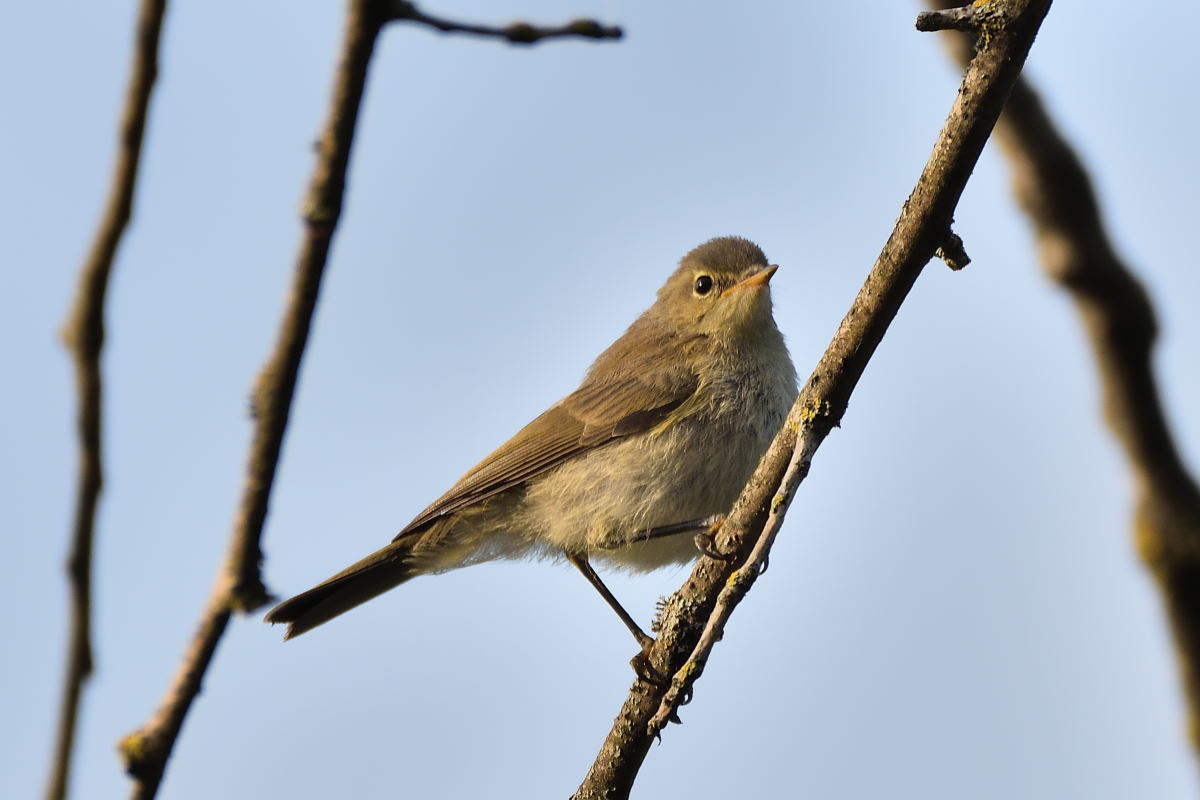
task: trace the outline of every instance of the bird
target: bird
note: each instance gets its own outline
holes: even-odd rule
[[[693,560],[699,555],[695,534],[717,529],[784,420],[797,392],[796,373],[773,314],[769,282],[777,270],[755,243],[738,236],[710,239],[687,253],[658,292],[655,302],[591,365],[578,388],[554,404],[472,468],[408,524],[387,545],[269,611],[264,621],[287,624],[285,639],[296,637],[411,579],[497,559],[552,557],[572,563],[607,601],[646,652],[653,641],[612,594],[592,566],[592,561],[638,573]]]

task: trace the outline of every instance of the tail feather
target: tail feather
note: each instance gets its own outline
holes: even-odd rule
[[[414,576],[418,571],[411,568],[407,560],[411,550],[409,542],[393,542],[312,588],[279,604],[266,615],[265,621],[269,623],[288,623],[285,640],[300,635],[385,592]]]

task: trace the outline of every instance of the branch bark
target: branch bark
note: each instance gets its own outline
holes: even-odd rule
[[[67,659],[55,745],[46,797],[55,800],[66,797],[82,690],[93,669],[93,650],[91,640],[91,581],[96,513],[103,482],[102,445],[102,387],[101,358],[104,336],[104,308],[109,280],[118,248],[130,220],[149,103],[157,73],[158,46],[166,5],[165,0],[144,0],[140,3],[134,41],[132,65],[119,127],[118,149],[106,204],[80,275],[72,308],[63,326],[62,337],[73,361],[78,398],[76,421],[79,444],[79,467],[70,552],[66,565],[71,594]]]
[[[250,612],[271,599],[261,579],[261,535],[300,367],[333,235],[341,214],[348,165],[370,60],[381,28],[390,20],[413,20],[446,30],[458,30],[481,35],[501,35],[513,42],[527,44],[554,37],[619,38],[621,31],[584,20],[558,28],[538,28],[520,23],[500,29],[461,25],[421,15],[412,4],[390,0],[350,0],[343,42],[330,108],[319,144],[317,161],[303,206],[304,231],[286,308],[273,351],[256,379],[251,395],[251,411],[255,424],[243,490],[224,563],[219,570],[196,631],[158,708],[144,725],[121,740],[118,748],[128,774],[134,779],[133,798],[154,798],[184,721],[233,611]]]
[[[970,65],[933,151],[889,238],[836,335],[803,388],[786,421],[731,512],[715,543],[730,561],[703,556],[681,589],[667,600],[657,622],[658,638],[648,660],[659,674],[673,676],[664,686],[638,677],[593,764],[574,796],[578,800],[627,798],[650,745],[667,721],[677,721],[676,708],[690,699],[693,686],[734,607],[765,568],[771,544],[798,484],[804,479],[816,449],[841,418],[860,375],[922,269],[947,238],[954,209],[992,128],[997,120],[1050,4],[1049,0],[991,0],[987,5],[986,37]]]
[[[1043,269],[1048,277],[1072,296],[1089,339],[1098,366],[1105,417],[1126,458],[1135,481],[1134,535],[1140,555],[1157,581],[1171,622],[1189,708],[1189,733],[1194,748],[1200,750],[1200,489],[1180,457],[1164,413],[1152,364],[1152,351],[1158,330],[1154,309],[1143,286],[1115,252],[1103,225],[1099,204],[1084,165],[1053,124],[1035,91],[1023,80],[1018,83],[996,129],[997,138],[1012,168],[1014,193],[1033,226]],[[950,42],[959,61],[969,57],[970,40],[955,36]]]

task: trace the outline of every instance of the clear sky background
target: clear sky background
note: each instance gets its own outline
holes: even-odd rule
[[[802,376],[815,364],[890,230],[951,104],[959,77],[936,38],[913,30],[916,3],[441,2],[428,9],[471,20],[556,22],[584,13],[627,27],[622,43],[553,42],[529,50],[394,25],[384,33],[371,74],[346,200],[303,369],[264,540],[266,582],[281,597],[304,589],[382,544],[472,464],[576,384],[590,361],[646,306],[681,254],[711,236],[735,233],[755,239],[781,268],[773,283],[777,316]],[[973,265],[957,275],[933,262],[916,286],[794,503],[766,574],[734,617],[682,719],[648,755],[634,797],[998,798],[1190,798],[1198,788],[1161,603],[1130,542],[1130,480],[1101,420],[1090,353],[1071,305],[1039,275],[1026,224],[1013,208],[1004,161],[989,147],[956,213]],[[151,714],[175,669],[225,550],[248,443],[247,390],[273,339],[300,232],[297,212],[329,90],[343,3],[262,1],[171,4],[135,214],[113,277],[105,358],[107,475],[94,568],[97,671],[84,700],[73,784],[77,798],[115,798],[126,792],[113,744]],[[412,583],[292,643],[254,616],[232,624],[169,764],[163,798],[567,797],[588,768],[631,682],[629,633],[569,566],[492,564]],[[10,4],[0,36],[0,276],[0,363],[4,384],[0,444],[0,617],[7,642],[0,663],[0,795],[31,798],[44,786],[63,661],[67,589],[63,574],[75,473],[71,368],[55,337],[108,184],[133,24],[133,2]],[[1157,363],[1178,441],[1194,470],[1200,463],[1200,286],[1195,255],[1200,4],[1168,0],[1148,23],[1113,1],[1054,5],[1027,67],[1052,112],[1093,171],[1113,238],[1147,284],[1164,322]],[[683,570],[611,579],[616,592],[643,622],[685,576]]]

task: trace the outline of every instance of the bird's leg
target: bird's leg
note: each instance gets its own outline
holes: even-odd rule
[[[650,683],[661,686],[666,684],[666,678],[653,668],[649,659],[649,651],[656,641],[645,633],[614,596],[591,566],[585,556],[565,552],[566,557],[584,576],[601,595],[624,623],[639,643],[640,651],[631,659],[630,664],[638,677]]]
[[[651,540],[693,531],[699,531],[705,529],[711,524],[714,518],[710,517],[665,525],[638,531],[629,539],[627,543],[633,543]]]
[[[628,612],[622,606],[591,566],[586,557],[578,554],[566,553],[566,557],[583,575],[601,595],[619,617],[633,635],[644,653],[654,644],[654,639],[644,632]]]
[[[565,556],[583,575],[601,595],[630,631],[642,649],[631,661],[631,666],[639,676],[652,683],[661,683],[665,679],[655,671],[649,662],[649,652],[655,640],[646,634],[616,598],[593,569],[585,556],[566,552]],[[727,516],[719,514],[700,519],[665,525],[638,531],[627,540],[616,542],[606,542],[593,545],[599,549],[614,549],[630,544],[696,531],[693,542],[700,552],[714,559],[728,561],[730,557],[716,551],[713,537]]]
[[[715,545],[714,536],[726,519],[726,515],[716,514],[705,518],[670,524],[642,530],[635,533],[630,539],[620,542],[605,543],[596,545],[603,549],[613,549],[629,544],[675,535],[696,530],[693,540],[697,550],[704,555],[717,560],[730,561],[733,556],[719,552]]]

